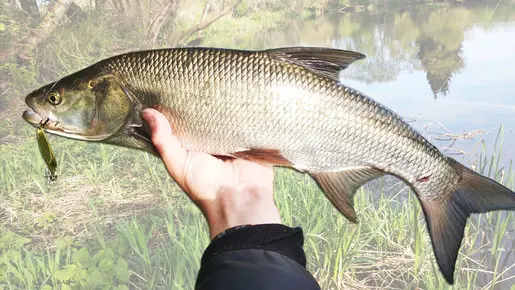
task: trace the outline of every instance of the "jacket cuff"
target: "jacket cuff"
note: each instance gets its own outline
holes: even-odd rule
[[[304,239],[301,227],[291,228],[281,224],[261,224],[259,225],[248,225],[233,227],[217,235],[211,242],[202,256],[201,265],[204,265],[207,261],[215,256],[225,252],[238,250],[251,249],[258,249],[276,252],[290,258],[306,268],[306,257],[303,248]]]

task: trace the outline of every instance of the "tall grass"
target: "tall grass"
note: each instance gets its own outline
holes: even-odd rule
[[[33,143],[18,146],[0,145],[0,161],[5,165],[0,168],[2,218],[0,242],[0,289],[170,289],[192,289],[203,251],[209,242],[206,223],[200,212],[172,182],[159,160],[141,152],[104,145],[84,143],[56,138],[51,140],[60,162],[59,178],[56,183],[48,183],[43,176],[44,164],[40,161]],[[305,233],[305,246],[309,269],[324,289],[410,288],[431,289],[449,289],[437,267],[418,201],[405,185],[393,178],[383,178],[372,182],[359,190],[354,202],[360,223],[351,224],[332,206],[309,176],[287,169],[277,168],[275,184],[276,199],[284,224],[302,227]],[[457,264],[455,289],[503,289],[515,283],[514,215],[506,211],[473,216],[468,224]],[[501,127],[492,154],[487,155],[487,146],[483,143],[475,165],[478,171],[502,182],[512,189],[514,185],[514,174],[511,163],[505,167],[500,166],[503,132]]]

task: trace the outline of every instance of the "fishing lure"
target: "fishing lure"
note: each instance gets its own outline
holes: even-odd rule
[[[45,121],[41,121],[36,131],[36,135],[39,149],[40,153],[48,168],[48,176],[49,180],[55,180],[57,177],[57,162],[54,154],[43,129],[46,124],[49,120],[48,117]]]

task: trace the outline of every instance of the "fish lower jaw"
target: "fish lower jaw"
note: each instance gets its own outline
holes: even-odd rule
[[[42,125],[44,130],[49,132],[54,133],[54,131],[65,131],[57,126],[59,122],[54,121],[50,118],[46,117],[44,118],[32,109],[29,109],[23,112],[22,118],[30,124],[35,127],[38,127]],[[44,124],[41,123],[44,121]]]
[[[81,133],[76,131],[70,130],[63,128],[57,126],[58,122],[53,121],[50,119],[44,124],[43,129],[47,132],[56,135],[74,139],[82,140],[97,141],[105,139],[105,136],[100,136],[97,138],[83,137]],[[39,127],[43,119],[41,116],[32,109],[29,109],[23,112],[22,118],[30,124],[35,127]]]
[[[41,116],[38,114],[32,109],[28,109],[23,112],[22,118],[30,124],[34,126],[34,127],[38,127],[40,123],[42,120]]]

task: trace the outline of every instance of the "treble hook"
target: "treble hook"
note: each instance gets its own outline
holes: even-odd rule
[[[44,128],[46,125],[50,120],[50,118],[46,117],[47,118],[43,119],[39,122],[39,128]]]

